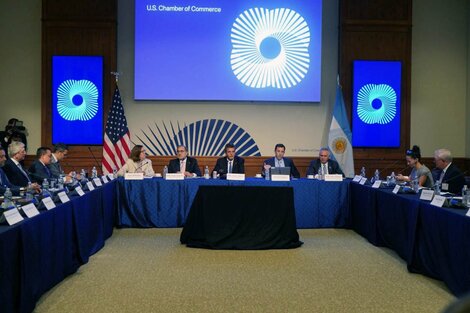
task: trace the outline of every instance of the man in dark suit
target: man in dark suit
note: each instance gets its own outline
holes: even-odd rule
[[[2,195],[6,192],[6,188],[10,188],[11,191],[13,195],[19,195],[20,191],[20,187],[11,184],[8,178],[4,172],[1,168],[5,165],[6,159],[6,154],[4,149],[0,147],[0,194]]]
[[[434,160],[437,168],[440,170],[437,174],[437,178],[436,183],[439,183],[442,191],[449,192],[456,194],[460,194],[463,187],[466,183],[464,175],[456,165],[452,163],[452,156],[450,150],[446,149],[439,149],[434,152]]]
[[[14,185],[22,187],[26,187],[31,181],[31,179],[19,162],[23,161],[26,155],[25,145],[21,142],[14,141],[9,145],[8,149],[8,153],[10,157],[5,163],[3,170],[7,176],[10,182]]]
[[[188,153],[187,148],[183,145],[179,145],[177,148],[177,158],[170,161],[168,168],[168,173],[176,173],[183,172],[186,177],[194,177],[201,176],[201,172],[196,159],[191,157],[188,157]]]
[[[51,149],[47,147],[41,147],[37,149],[36,155],[37,159],[32,163],[29,169],[30,175],[33,182],[40,184],[46,179],[50,180],[53,177],[50,170],[47,166],[51,163],[52,153]]]
[[[291,159],[284,157],[285,151],[285,146],[282,144],[276,144],[275,146],[274,153],[275,151],[275,156],[264,161],[262,169],[262,173],[263,177],[265,174],[265,170],[269,170],[272,167],[290,167],[290,176],[296,178],[300,178],[300,175],[294,163]]]
[[[64,144],[59,143],[59,144],[54,145],[53,152],[51,156],[51,162],[47,166],[49,169],[53,178],[57,178],[62,174],[63,170],[60,164],[60,161],[64,159],[67,156],[68,152],[68,146]]]
[[[227,143],[225,147],[225,157],[219,158],[216,163],[215,167],[212,171],[216,171],[221,178],[225,178],[227,173],[239,173],[243,174],[245,172],[244,167],[244,159],[235,155],[236,151],[234,144]]]
[[[319,158],[311,162],[307,170],[307,175],[314,175],[318,174],[319,169],[322,168],[322,174],[340,174],[344,176],[344,174],[339,165],[336,161],[329,159],[330,154],[329,149],[324,147],[320,149]]]

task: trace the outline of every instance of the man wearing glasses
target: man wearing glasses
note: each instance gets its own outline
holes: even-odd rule
[[[436,183],[439,183],[442,191],[449,192],[455,194],[460,194],[461,191],[466,182],[463,174],[460,170],[452,161],[452,156],[450,150],[446,149],[439,149],[434,152],[434,159],[436,166],[440,171],[436,174]]]
[[[184,177],[194,177],[201,176],[201,172],[199,168],[198,163],[196,159],[191,157],[188,157],[188,153],[187,148],[183,145],[179,145],[177,148],[177,158],[170,161],[168,168],[168,173],[184,173]]]

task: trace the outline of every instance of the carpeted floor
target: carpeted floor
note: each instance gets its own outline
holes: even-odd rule
[[[123,229],[116,230],[103,249],[91,258],[89,262],[40,299],[34,312],[253,312],[439,312],[454,299],[442,283],[420,275],[408,273],[404,262],[390,250],[374,247],[360,236],[350,230],[332,229],[299,230],[303,246],[295,250],[229,251],[196,249],[188,248],[179,244],[180,229]]]

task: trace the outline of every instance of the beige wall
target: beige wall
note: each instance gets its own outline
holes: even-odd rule
[[[468,53],[469,40],[467,23],[469,19],[467,0],[454,0],[450,1],[436,0],[414,0],[413,11],[412,85],[411,92],[411,143],[420,145],[424,156],[432,156],[434,150],[441,147],[448,147],[456,157],[469,156],[468,117],[468,70],[470,61]]]
[[[0,130],[4,128],[10,118],[15,117],[23,121],[29,132],[28,141],[29,152],[34,154],[36,149],[40,146],[41,112],[41,1],[35,0],[23,0],[21,1],[0,1],[0,110]]]
[[[414,0],[413,14],[412,107],[411,143],[421,145],[424,156],[431,156],[435,147],[448,146],[456,156],[470,156],[470,90],[470,4],[465,0]],[[119,71],[123,72],[120,84],[132,133],[139,133],[144,118],[146,122],[168,120],[181,120],[189,122],[204,118],[224,118],[228,116],[251,133],[259,143],[262,154],[271,154],[273,142],[285,142],[291,155],[309,155],[324,142],[333,101],[336,67],[337,1],[324,1],[324,45],[322,77],[323,83],[321,104],[302,105],[229,103],[177,103],[133,102],[133,84],[133,50],[132,1],[119,0],[119,26],[118,59]],[[0,129],[4,126],[10,117],[22,118],[28,128],[30,153],[40,145],[41,47],[41,2],[36,0],[0,1],[0,41],[2,45],[0,52]],[[307,150],[300,153],[292,152],[296,148]]]

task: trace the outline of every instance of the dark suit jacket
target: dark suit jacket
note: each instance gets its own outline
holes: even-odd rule
[[[448,190],[444,190],[441,184],[441,190],[450,192],[454,194],[460,194],[462,190],[463,187],[466,183],[464,175],[457,166],[453,163],[451,163],[445,174],[443,178],[442,183],[447,183],[448,185]],[[437,180],[439,180],[442,171],[440,171],[437,176]]]
[[[186,164],[186,171],[191,173],[195,173],[198,176],[202,176],[201,173],[198,163],[196,159],[191,157],[187,157]],[[180,171],[180,161],[178,158],[171,160],[168,167],[168,172],[171,173],[176,173]]]
[[[62,172],[62,169],[59,162],[54,162],[56,163],[51,163],[48,165],[47,166],[49,169],[53,178],[58,178]]]
[[[222,157],[217,160],[215,167],[215,168],[212,170],[217,172],[220,176],[221,178],[226,177],[227,171],[227,167],[228,163],[226,157]],[[244,166],[244,159],[240,157],[236,156],[235,155],[234,160],[232,166],[232,173],[241,173],[241,174],[245,173]]]
[[[23,174],[16,164],[10,159],[7,159],[3,168],[3,170],[7,176],[11,184],[16,185],[14,186],[26,187],[31,180],[29,176],[27,177]],[[24,168],[22,169],[26,172]]]
[[[295,178],[300,178],[300,175],[295,165],[294,164],[293,160],[285,157],[283,158],[285,167],[290,167],[290,175]],[[268,159],[263,162],[263,166],[261,170],[262,175],[264,176],[264,164],[271,165],[269,166],[275,167],[275,157],[273,157]]]
[[[6,189],[6,188],[10,188],[11,191],[14,196],[19,195],[20,187],[11,184],[11,183],[6,175],[2,169],[0,167],[0,182],[1,180],[0,189],[0,194],[2,195],[5,193]]]
[[[35,182],[41,185],[44,179],[51,179],[52,177],[50,170],[38,160],[35,160],[32,164],[29,169],[30,175],[32,182]]]
[[[336,161],[330,159],[329,161],[328,159],[328,173],[331,174],[340,174],[344,176],[344,174],[339,165]],[[318,170],[321,166],[321,163],[319,159],[318,159],[311,161],[311,162],[307,170],[307,175],[314,175],[318,174]]]

